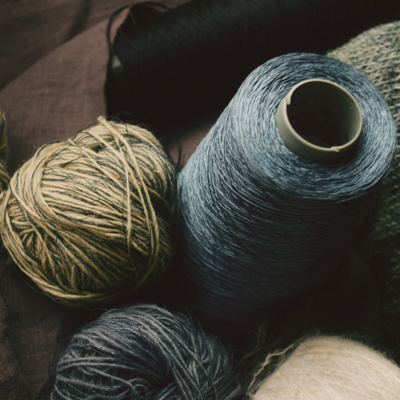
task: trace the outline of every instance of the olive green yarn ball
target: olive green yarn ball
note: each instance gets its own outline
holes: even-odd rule
[[[382,184],[372,209],[368,213],[355,245],[367,263],[372,269],[379,283],[382,299],[382,307],[385,336],[388,346],[400,348],[400,148],[398,144],[396,155],[389,174]],[[344,61],[362,72],[379,90],[388,104],[395,120],[398,136],[400,131],[400,21],[375,27],[359,35],[343,46],[326,54],[329,56]]]

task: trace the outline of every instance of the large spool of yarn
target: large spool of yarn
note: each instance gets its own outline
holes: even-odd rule
[[[108,116],[124,111],[129,112],[128,119],[145,123],[160,129],[167,128],[211,112],[219,114],[228,103],[248,74],[259,65],[274,57],[292,52],[310,52],[322,54],[342,44],[364,30],[383,22],[388,22],[400,16],[400,3],[389,0],[295,0],[194,0],[166,12],[159,8],[152,9],[144,4],[135,4],[119,29],[111,47],[105,91]],[[163,130],[161,135],[168,135],[176,130]]]
[[[388,346],[400,349],[400,200],[400,147],[397,146],[395,158],[387,178],[383,183],[378,193],[374,204],[366,217],[363,227],[356,239],[355,244],[373,271],[379,282],[382,300],[382,308],[384,319],[385,336]],[[327,54],[348,63],[362,72],[379,90],[389,105],[395,121],[398,135],[400,131],[400,21],[376,27],[361,34],[345,45]]]
[[[176,204],[176,172],[175,167],[156,138],[148,131],[139,127],[99,119],[97,124],[80,132],[72,139],[43,146],[31,159],[24,163],[11,179],[8,189],[2,193],[0,201],[0,232],[3,243],[15,264],[46,294],[58,302],[69,305],[85,305],[98,304],[140,289],[145,284],[152,281],[166,270],[173,251],[173,227]]]
[[[185,256],[180,269],[188,281],[187,300],[191,308],[204,323],[247,327],[267,310],[273,311],[280,303],[311,290],[326,280],[339,265],[362,220],[378,185],[389,171],[396,144],[395,126],[389,108],[377,90],[363,75],[347,64],[322,56],[305,53],[293,53],[270,60],[251,73],[211,130],[189,160],[178,179],[179,202],[182,215],[183,249]],[[332,91],[325,95],[325,86],[297,85],[311,79],[327,81],[345,90],[359,105],[364,122],[362,132],[354,148],[344,157],[325,163],[300,157],[286,146],[275,121],[279,103],[286,102],[289,119],[303,137],[297,140],[333,155],[337,145],[314,146],[307,140],[318,140],[331,131],[334,138],[339,131],[346,138],[344,121],[339,123],[341,111],[355,112],[355,103],[346,103],[336,108],[330,103]],[[297,86],[304,89],[293,92]]]
[[[154,305],[138,305],[106,312],[99,320],[92,323],[73,336],[57,366],[55,386],[51,396],[52,400],[105,399],[152,399],[156,400],[201,399],[229,400],[239,398],[242,391],[233,369],[231,355],[216,338],[208,335],[193,321],[189,315],[177,312],[173,313]]]
[[[302,342],[286,360],[279,366],[275,372],[261,383],[257,390],[250,390],[249,399],[254,400],[311,400],[315,399],[334,400],[398,400],[400,391],[400,368],[394,363],[381,354],[357,342],[339,337],[326,337],[322,336],[308,339]],[[267,367],[272,358],[271,354],[265,363]]]

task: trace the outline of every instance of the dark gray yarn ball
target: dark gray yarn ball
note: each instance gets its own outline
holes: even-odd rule
[[[73,336],[57,366],[55,386],[50,400],[68,399],[103,400],[152,400],[201,400],[228,400],[238,398],[241,393],[241,388],[233,369],[231,354],[217,339],[206,334],[187,314],[168,311],[155,305],[138,305],[107,312],[98,320],[86,326],[78,333]]]

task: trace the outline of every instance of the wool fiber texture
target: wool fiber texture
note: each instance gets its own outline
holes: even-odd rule
[[[386,179],[379,190],[375,201],[367,215],[362,230],[356,239],[355,244],[366,261],[372,269],[379,283],[382,299],[382,307],[384,323],[385,337],[390,347],[400,349],[400,202],[400,148],[398,144],[391,169]],[[362,72],[380,91],[387,102],[393,115],[396,125],[398,138],[400,133],[400,21],[375,27],[361,34],[345,45],[329,53],[329,56],[344,61]]]
[[[175,167],[156,138],[148,131],[139,127],[107,121],[103,118],[95,125],[80,132],[70,140],[52,143],[44,146],[14,174],[6,191],[2,193],[0,201],[0,226],[3,243],[16,265],[46,294],[58,302],[69,305],[85,306],[104,302],[134,291],[165,272],[173,251],[172,232],[176,206],[176,172]]]
[[[400,17],[400,3],[392,0],[194,0],[163,13],[144,4],[134,4],[110,46],[110,56],[105,87],[105,96],[108,115],[115,115],[121,112],[128,112],[128,119],[151,125],[161,131],[163,136],[175,135],[176,131],[170,127],[203,117],[207,113],[220,114],[250,72],[269,59],[292,52],[309,52],[322,54],[345,43],[356,35],[371,27]]]
[[[76,400],[80,399],[113,400],[200,400],[232,400],[240,397],[242,390],[233,369],[231,354],[216,338],[208,335],[186,314],[178,312],[171,312],[154,305],[137,305],[113,310],[104,314],[99,320],[92,323],[73,336],[57,367],[55,386],[50,400]]]
[[[182,241],[184,257],[180,271],[188,280],[187,302],[198,317],[209,319],[213,323],[247,326],[267,310],[294,296],[314,289],[329,277],[338,266],[349,244],[354,237],[375,192],[377,186],[388,173],[396,147],[396,130],[389,108],[376,88],[359,72],[345,63],[323,56],[305,53],[294,53],[276,58],[264,64],[251,73],[213,127],[189,160],[178,179],[180,210],[183,216]],[[353,153],[333,163],[323,164],[306,160],[297,156],[286,147],[276,127],[275,116],[278,105],[293,86],[304,79],[321,78],[337,83],[352,93],[360,105],[364,119],[363,132]]]
[[[322,336],[308,339],[302,342],[290,356],[286,358],[273,374],[266,379],[254,390],[249,390],[249,399],[254,400],[350,400],[398,400],[400,392],[400,370],[398,366],[381,354],[364,345],[351,340],[335,337]],[[270,359],[266,359],[266,366]]]

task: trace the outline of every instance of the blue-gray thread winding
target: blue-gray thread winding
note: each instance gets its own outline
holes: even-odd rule
[[[394,154],[396,142],[396,129],[388,107],[376,88],[360,73],[345,63],[322,56],[306,53],[294,53],[276,58],[264,64],[251,73],[189,161],[178,179],[179,200],[183,219],[183,247],[186,259],[182,271],[191,284],[192,308],[199,317],[223,323],[247,324],[255,319],[257,314],[296,294],[310,290],[326,279],[340,261],[344,251],[354,236],[378,184],[387,174]],[[301,80],[320,78],[336,82],[352,93],[360,105],[364,119],[364,129],[353,154],[332,164],[326,165],[299,158],[284,145],[275,124],[275,112],[280,102],[290,89]]]
[[[217,339],[208,335],[186,314],[177,312],[173,313],[154,305],[137,305],[107,312],[98,320],[86,326],[78,333],[74,335],[58,363],[55,386],[51,396],[52,400],[74,400],[78,399],[93,400],[201,400],[232,400],[238,398],[242,391],[233,370],[231,354],[221,344]]]

